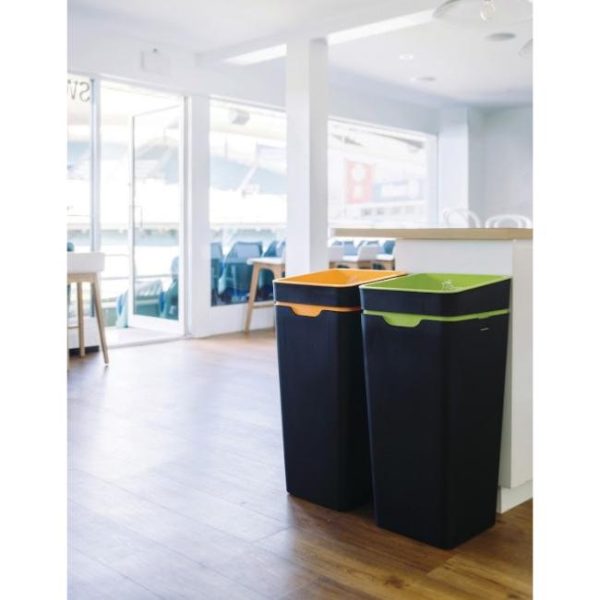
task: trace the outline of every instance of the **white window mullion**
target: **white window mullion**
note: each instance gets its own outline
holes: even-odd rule
[[[101,247],[101,226],[100,185],[101,153],[100,122],[100,82],[96,79],[91,79],[91,162],[90,185],[91,219],[91,251],[99,251]]]

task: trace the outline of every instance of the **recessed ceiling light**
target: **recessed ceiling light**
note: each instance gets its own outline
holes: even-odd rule
[[[507,41],[515,38],[517,36],[511,32],[500,32],[494,33],[486,36],[485,40],[496,42]]]
[[[411,61],[415,59],[414,54],[410,53],[405,53],[398,55],[398,59],[402,61]]]
[[[420,76],[411,78],[412,83],[413,82],[426,83],[436,82],[436,77],[432,76]]]

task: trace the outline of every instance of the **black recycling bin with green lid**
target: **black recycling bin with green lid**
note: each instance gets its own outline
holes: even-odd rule
[[[335,510],[349,510],[369,501],[372,495],[361,328],[359,284],[399,276],[400,272],[375,270],[332,269],[305,275],[281,278],[274,281],[274,295],[276,303],[276,322],[286,486],[290,494]]]
[[[506,361],[511,279],[505,276],[423,273],[362,285],[360,289],[373,481],[375,518],[379,526],[442,548],[452,548],[492,526],[495,522]]]

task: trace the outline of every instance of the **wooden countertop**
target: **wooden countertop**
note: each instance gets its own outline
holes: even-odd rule
[[[417,228],[411,229],[373,228],[333,228],[333,235],[337,237],[346,237],[367,238],[371,237],[382,238],[425,240],[531,240],[533,236],[533,229],[527,228],[433,228],[421,229]]]

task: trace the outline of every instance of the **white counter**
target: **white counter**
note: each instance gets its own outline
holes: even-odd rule
[[[396,268],[410,272],[442,272],[510,275],[512,279],[511,312],[502,440],[499,482],[498,511],[503,512],[532,497],[532,231],[528,229],[458,229],[396,230],[336,229],[333,235],[352,237],[396,238]]]

